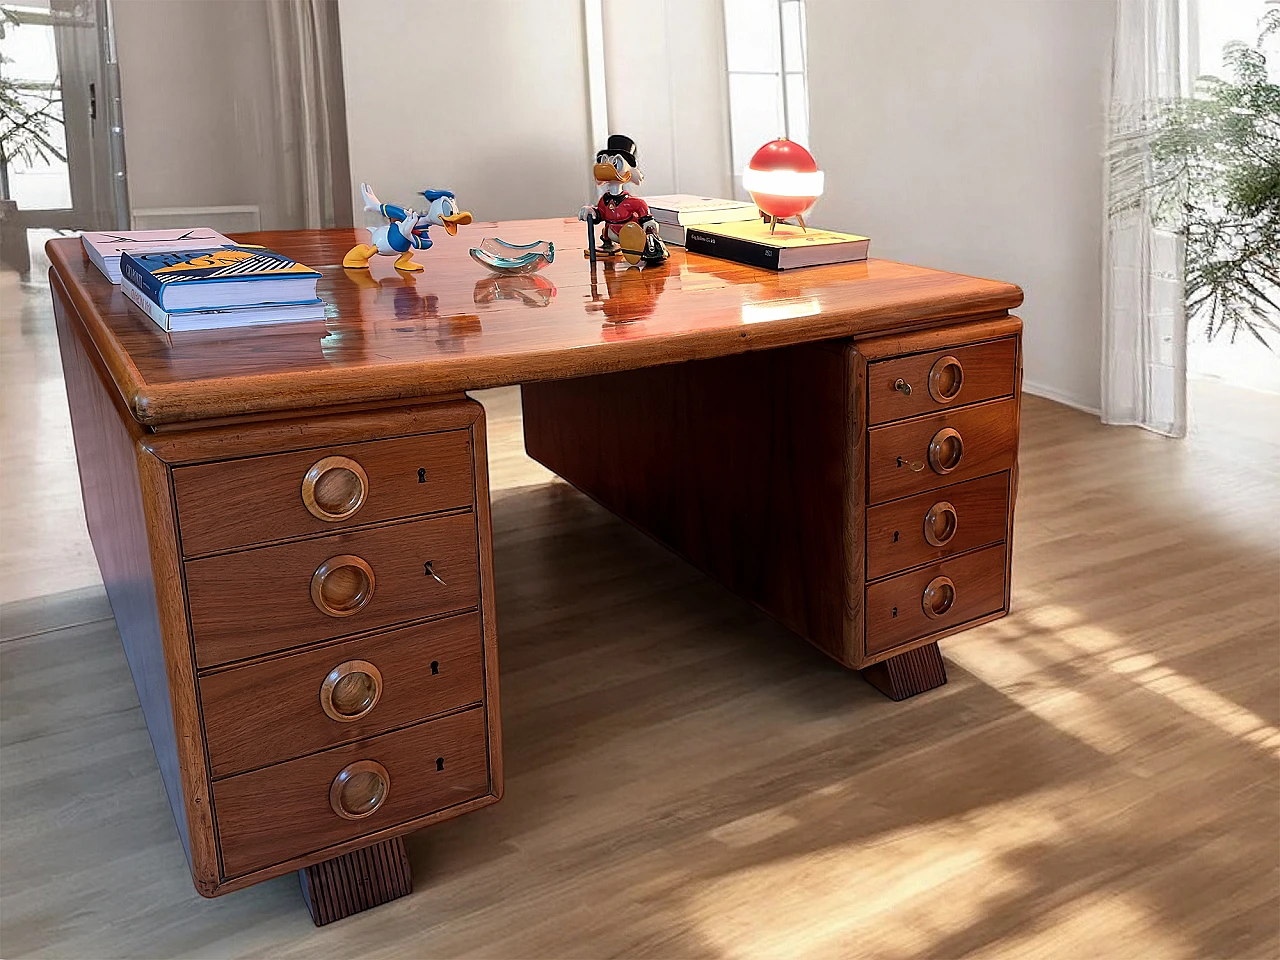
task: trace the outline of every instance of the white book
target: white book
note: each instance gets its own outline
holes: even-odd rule
[[[684,226],[692,226],[713,223],[740,222],[759,218],[759,212],[755,204],[750,202],[683,194],[644,197],[652,216],[660,223],[667,223]]]
[[[311,302],[286,304],[270,304],[202,310],[165,311],[127,279],[121,278],[121,292],[165,332],[177,332],[246,326],[285,322],[321,320],[326,316],[324,302],[318,299]]]
[[[120,256],[125,251],[134,253],[207,248],[234,244],[232,240],[210,228],[194,228],[127,231],[86,232],[82,234],[82,243],[89,258],[113,284],[121,283]]]
[[[659,236],[666,243],[680,246],[684,246],[686,241],[686,227],[658,220]]]

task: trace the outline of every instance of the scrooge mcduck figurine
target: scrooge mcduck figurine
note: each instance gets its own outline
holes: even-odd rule
[[[579,212],[579,220],[603,224],[600,235],[602,256],[612,256],[620,251],[630,264],[664,262],[669,255],[665,245],[658,235],[658,226],[644,200],[628,192],[628,187],[637,187],[644,178],[638,167],[636,145],[628,136],[609,135],[606,148],[597,153],[593,171],[597,186],[597,199],[595,205],[584,205]]]
[[[428,234],[428,226],[442,226],[451,236],[456,234],[458,226],[472,223],[472,213],[459,210],[453,191],[446,190],[423,190],[422,194],[430,204],[425,214],[396,204],[384,204],[379,201],[368,184],[361,183],[361,189],[366,211],[378,212],[389,221],[386,225],[369,229],[371,243],[356,244],[344,257],[342,266],[352,269],[367,269],[373,255],[398,256],[393,266],[402,271],[421,271],[425,267],[412,259],[413,251],[430,249],[433,243]]]

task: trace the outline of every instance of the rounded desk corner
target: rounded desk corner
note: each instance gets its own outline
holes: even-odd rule
[[[202,898],[211,899],[218,897],[221,892],[221,884],[215,879],[193,877],[193,885],[196,891]]]

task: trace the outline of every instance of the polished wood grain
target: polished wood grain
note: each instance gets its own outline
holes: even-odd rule
[[[412,872],[404,837],[395,837],[300,870],[298,874],[303,896],[314,923],[318,927],[412,893]]]
[[[873,428],[868,433],[868,502],[876,503],[941,488],[953,483],[1011,469],[1016,461],[1017,449],[1016,400],[1007,398]]]
[[[866,529],[867,578],[877,579],[917,565],[1004,540],[1007,532],[1010,481],[1008,473],[999,473],[867,509]],[[943,502],[951,508],[952,535],[940,544],[930,543],[925,534],[946,523],[933,508]]]
[[[869,655],[877,654],[1000,611],[1004,606],[1006,549],[1005,544],[998,544],[867,585],[866,594],[866,649]],[[931,584],[942,579],[953,584],[954,593],[950,600],[936,599],[930,592]],[[931,600],[939,613],[927,613],[925,607]]]
[[[529,455],[845,664],[855,667],[861,658],[861,643],[845,603],[848,573],[844,522],[845,510],[855,507],[844,465],[855,393],[849,386],[848,348],[840,344],[803,346],[602,376],[528,385],[522,390],[525,443]]]
[[[936,411],[940,409],[1012,395],[1015,381],[1017,340],[1014,336],[995,341],[948,347],[940,350],[870,362],[868,369],[868,418],[872,425]],[[958,366],[958,389],[953,385],[949,393],[940,393],[937,381],[945,366],[953,375]],[[906,384],[909,394],[895,387],[898,383]],[[940,401],[933,393],[951,397]]]
[[[475,607],[479,602],[479,576],[476,516],[471,512],[387,525],[189,561],[185,565],[191,625],[198,665],[206,667],[412,620]],[[313,580],[326,574],[335,578],[332,605],[340,608],[345,601],[349,613],[329,616],[313,599]],[[351,556],[372,571],[367,600],[356,603],[355,594],[364,587],[355,565],[338,559]]]
[[[347,527],[471,506],[474,494],[470,429],[293,452],[179,467],[172,471],[184,552],[187,557]],[[328,476],[355,477],[355,471],[329,461],[349,460],[366,475],[358,507],[337,519],[322,519],[308,508],[305,479],[317,463],[327,463],[317,480],[322,490]]]
[[[488,794],[490,787],[484,710],[477,708],[215,782],[214,797],[223,866],[227,877],[240,876],[382,830],[400,825],[427,812],[441,811]],[[331,805],[331,790],[342,770],[366,760],[382,766],[389,784],[384,799],[371,814],[354,820],[337,814]]]
[[[318,293],[332,308],[324,323],[280,325],[273,329],[164,334],[94,268],[76,239],[52,240],[46,249],[118,390],[136,419],[151,424],[435,395],[487,386],[586,375],[893,329],[928,327],[948,318],[1005,312],[1021,303],[1022,291],[1013,285],[878,260],[780,274],[687,253],[676,246],[668,263],[639,270],[600,264],[596,278],[578,253],[583,241],[580,221],[555,219],[471,224],[467,236],[437,240],[420,275],[406,276],[380,260],[367,271],[343,270],[340,258],[359,238],[353,230],[238,235],[296,258],[322,272]],[[466,250],[487,235],[515,242],[553,240],[560,256],[540,274],[555,293],[546,306],[481,294],[489,275],[471,260]]]
[[[399,727],[481,701],[484,694],[484,664],[479,613],[469,613],[205,674],[199,684],[212,775],[218,778],[286,760]],[[355,720],[341,720],[327,716],[318,694],[332,670],[347,662],[364,660],[378,670],[381,688],[374,707]]]
[[[867,362],[938,350],[940,355],[950,353],[957,347],[970,343],[978,343],[1018,335],[1023,331],[1020,317],[1002,315],[987,318],[966,320],[961,336],[956,327],[944,325],[925,330],[892,328],[878,334],[858,338],[859,352]]]

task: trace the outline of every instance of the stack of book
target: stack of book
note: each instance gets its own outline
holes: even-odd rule
[[[121,292],[161,328],[171,332],[324,318],[324,303],[315,296],[320,273],[284,255],[259,247],[229,245],[203,249],[140,253],[125,252],[120,256]]]
[[[701,225],[756,220],[760,215],[754,203],[682,194],[657,196],[645,198],[651,214],[659,224],[659,235],[664,242],[685,246],[687,228]]]

